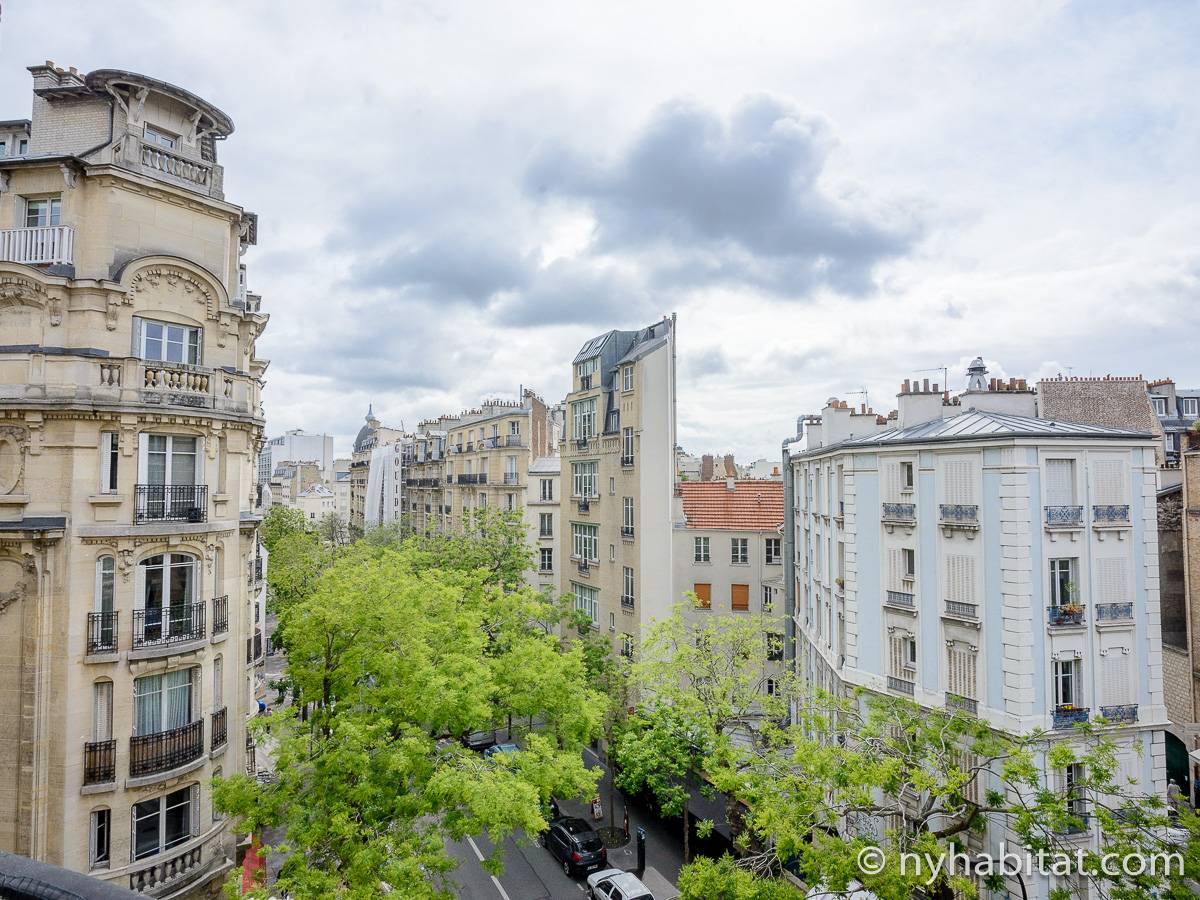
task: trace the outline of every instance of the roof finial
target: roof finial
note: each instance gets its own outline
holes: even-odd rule
[[[968,378],[967,391],[986,391],[988,388],[985,379],[988,370],[981,357],[976,357],[969,366],[967,370]]]

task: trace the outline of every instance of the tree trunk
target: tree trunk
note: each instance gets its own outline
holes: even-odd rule
[[[689,845],[690,829],[689,815],[686,802],[683,811],[683,861],[685,865],[690,863],[690,849]]]

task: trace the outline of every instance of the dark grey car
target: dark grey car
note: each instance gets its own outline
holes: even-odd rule
[[[588,822],[580,818],[567,816],[552,820],[541,838],[542,844],[562,865],[568,875],[574,877],[605,867],[607,863],[607,852],[600,837]]]

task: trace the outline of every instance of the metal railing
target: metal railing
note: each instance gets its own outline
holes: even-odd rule
[[[915,607],[914,595],[909,592],[891,590],[887,590],[885,594],[885,602],[890,605],[911,608]]]
[[[945,703],[947,709],[964,711],[973,715],[977,714],[978,701],[974,699],[950,692],[946,692]]]
[[[1112,603],[1100,603],[1095,605],[1095,612],[1097,621],[1117,622],[1122,621],[1133,621],[1133,602],[1114,602]]]
[[[578,571],[585,576],[589,574],[590,564],[587,559],[581,559],[578,563]]]
[[[223,707],[211,714],[211,749],[214,750],[226,744],[227,740],[227,707]]]
[[[0,230],[0,260],[31,265],[69,265],[73,263],[73,230],[70,226],[52,225]]]
[[[205,603],[199,602],[165,607],[138,609],[133,611],[133,650],[170,645],[183,642],[201,639],[205,636]]]
[[[620,459],[620,466],[627,468],[634,466],[634,455],[622,455]]]
[[[135,524],[164,521],[202,523],[207,521],[207,485],[174,485],[140,484],[135,486]]]
[[[107,783],[115,781],[115,757],[116,739],[111,740],[85,743],[84,748],[84,785],[90,785]]]
[[[142,736],[135,736],[130,738],[130,777],[140,777],[169,771],[199,758],[204,754],[203,719],[198,719],[190,723],[177,728]]]
[[[1062,506],[1044,506],[1045,521],[1046,527],[1077,527],[1082,525],[1083,517],[1083,506]]]
[[[1080,606],[1067,606],[1047,606],[1047,624],[1051,627],[1069,627],[1084,625],[1084,609]]]
[[[519,473],[515,472],[505,472],[503,478],[503,483],[506,485],[519,485]]]
[[[629,610],[633,610],[635,606],[635,599],[633,596],[621,595],[620,601],[622,609]]]
[[[576,438],[575,443],[576,449],[582,450],[583,449],[587,449],[589,444],[589,437],[584,437]]]
[[[213,598],[212,632],[214,635],[228,632],[228,595],[219,597]]]
[[[623,525],[621,528],[621,536],[624,538],[633,538],[635,531],[634,526],[627,525]]]
[[[93,654],[117,651],[118,641],[118,612],[113,610],[108,612],[94,612],[88,614],[87,649],[87,654]]]
[[[971,619],[978,619],[978,605],[976,604],[951,600],[945,600],[945,610],[946,614],[960,618]]]
[[[1103,524],[1130,524],[1130,505],[1108,505],[1093,505],[1092,510],[1093,522]]]
[[[913,503],[883,503],[881,510],[882,519],[885,521],[908,523],[915,522],[916,514],[916,505]]]
[[[889,689],[912,696],[915,691],[915,685],[912,681],[894,676],[890,675],[887,678],[887,685]]]
[[[940,521],[944,523],[977,525],[979,520],[978,515],[978,506],[973,504],[939,504]]]
[[[591,498],[581,497],[576,498],[579,512],[588,512],[590,509],[590,502]]]
[[[1100,706],[1099,711],[1101,716],[1105,718],[1111,724],[1130,724],[1138,722],[1138,704],[1120,704],[1122,705]]]
[[[1058,729],[1072,728],[1077,724],[1088,722],[1090,714],[1090,709],[1071,706],[1057,706],[1053,713],[1053,728]]]
[[[520,434],[510,434],[505,437],[505,447],[522,447]]]

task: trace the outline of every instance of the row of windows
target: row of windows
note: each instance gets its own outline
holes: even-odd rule
[[[15,142],[13,155],[22,156],[28,152],[28,139],[22,138],[18,138]],[[4,140],[0,140],[0,158],[9,155],[8,141]]]
[[[599,386],[586,380],[591,378],[599,371],[599,356],[594,356],[583,360],[575,366],[577,376],[580,380],[583,389],[588,389]],[[634,365],[624,365],[621,370],[622,391],[627,392],[632,391],[634,387]]]
[[[734,611],[750,611],[749,584],[732,583],[730,587],[729,598],[729,610]],[[694,583],[693,588],[699,607],[703,609],[712,609],[712,583]],[[773,611],[775,589],[768,585],[762,585],[761,612],[768,613]]]
[[[748,537],[732,537],[730,541],[730,562],[734,565],[749,565]],[[694,541],[694,563],[711,563],[711,538],[706,536],[695,536]],[[776,565],[781,563],[781,538],[765,538],[765,545],[764,562],[768,565]]]

